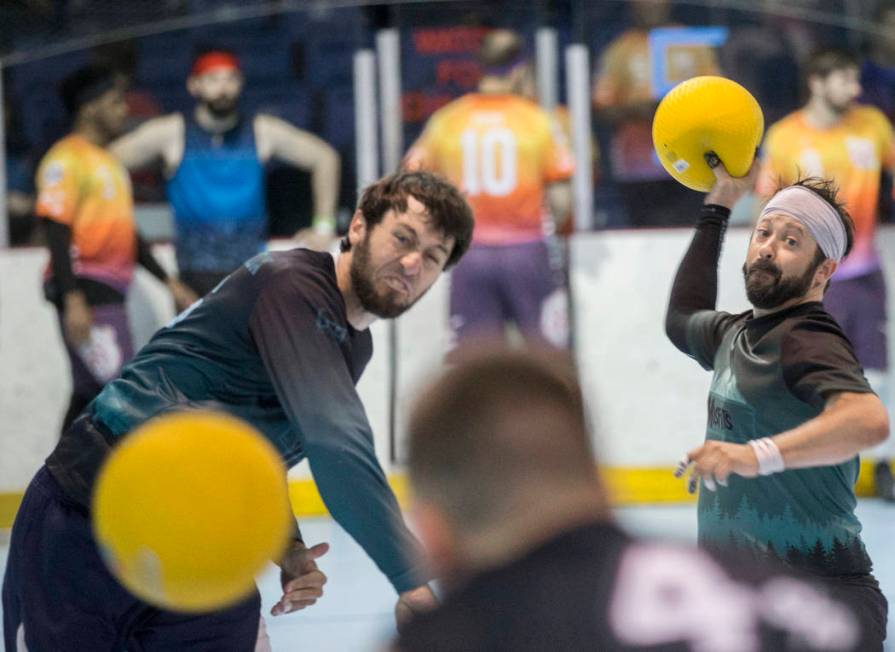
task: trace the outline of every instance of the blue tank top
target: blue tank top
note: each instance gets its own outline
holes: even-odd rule
[[[199,127],[191,116],[185,116],[185,138],[183,158],[175,173],[167,182],[167,192],[175,218],[177,260],[179,269],[200,272],[229,272],[260,251],[264,246],[267,226],[264,167],[258,157],[253,128],[254,119],[243,119],[231,130],[223,134],[212,134]]]

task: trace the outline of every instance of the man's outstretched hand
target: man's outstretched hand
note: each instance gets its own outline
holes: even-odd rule
[[[283,590],[283,595],[279,602],[271,609],[271,615],[276,616],[300,610],[313,605],[323,594],[323,587],[327,581],[326,575],[318,568],[316,561],[329,551],[329,543],[320,543],[308,549],[303,543],[295,541],[285,553],[279,564],[281,569],[281,583]]]
[[[397,628],[400,632],[411,621],[416,614],[432,610],[438,605],[437,599],[428,585],[424,585],[405,592],[401,594],[395,608],[395,615]]]

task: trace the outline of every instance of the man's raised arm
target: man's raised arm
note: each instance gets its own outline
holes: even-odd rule
[[[738,199],[754,186],[757,166],[754,162],[747,177],[738,178],[730,177],[722,163],[713,168],[716,176],[716,183],[705,199],[697,224],[693,239],[679,267],[673,283],[665,323],[666,334],[675,346],[688,355],[694,355],[687,338],[688,323],[692,315],[700,311],[715,311],[718,281],[717,270],[723,239],[731,209]]]
[[[184,127],[183,117],[178,114],[172,114],[147,121],[133,131],[119,138],[109,145],[109,149],[128,170],[137,170],[160,162],[164,163],[166,173],[170,173],[177,165],[182,154]]]

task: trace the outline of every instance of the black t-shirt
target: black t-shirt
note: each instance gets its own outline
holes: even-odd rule
[[[323,500],[333,517],[356,539],[400,592],[420,585],[417,544],[404,525],[399,508],[374,452],[372,431],[355,386],[372,355],[372,340],[369,330],[357,331],[347,322],[345,303],[337,284],[333,256],[302,249],[257,255],[225,279],[219,286],[160,330],[87,409],[96,427],[71,428],[47,461],[50,470],[70,496],[86,506],[101,462],[111,446],[149,418],[168,412],[189,409],[220,409],[253,424],[278,450],[289,467],[306,457]]]
[[[656,652],[743,650],[789,651],[794,650],[866,650],[857,618],[848,608],[830,598],[823,590],[793,577],[769,574],[766,570],[746,566],[727,570],[704,551],[675,545],[637,542],[611,524],[594,524],[566,532],[514,562],[479,575],[451,595],[436,611],[418,616],[401,635],[394,648],[403,652],[603,652],[645,650]]]
[[[822,409],[830,395],[840,392],[868,393],[872,391],[857,360],[852,346],[839,325],[820,302],[808,302],[756,318],[748,311],[736,315],[711,310],[699,311],[690,317],[687,326],[688,353],[707,370],[734,365],[733,369],[747,393],[759,390],[751,388],[765,381],[758,368],[773,368],[794,398],[817,409]],[[717,355],[725,337],[734,328],[742,332],[730,342],[736,350],[716,361]],[[755,397],[764,400],[769,397]]]

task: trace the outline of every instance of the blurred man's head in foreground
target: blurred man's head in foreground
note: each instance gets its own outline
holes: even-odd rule
[[[475,347],[458,356],[457,364],[439,377],[420,395],[409,420],[409,471],[414,499],[414,515],[435,572],[449,582],[512,557],[572,526],[608,516],[607,501],[597,474],[580,386],[569,356],[553,351],[513,351]]]

